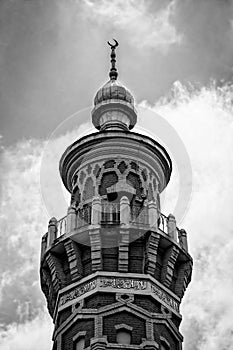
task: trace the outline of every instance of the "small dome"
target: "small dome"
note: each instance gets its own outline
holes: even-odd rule
[[[115,65],[116,61],[116,57],[115,50],[119,43],[114,39],[115,44],[108,43],[111,47],[111,67],[109,75],[110,79],[105,85],[98,90],[94,99],[94,107],[92,111],[92,120],[93,124],[97,129],[101,131],[107,130],[117,130],[122,129],[127,131],[133,128],[136,123],[137,119],[137,114],[134,107],[134,99],[132,95],[125,87],[120,84],[117,80],[118,73]]]
[[[95,106],[100,103],[104,101],[111,100],[111,99],[124,101],[129,103],[134,104],[134,99],[131,93],[123,86],[116,80],[109,80],[103,87],[98,90],[94,99],[94,104]]]
[[[98,90],[94,99],[94,108],[92,111],[92,121],[94,125],[98,130],[115,129],[121,129],[128,130],[133,128],[136,123],[137,119],[137,115],[134,106],[134,99],[131,93],[123,86],[119,82],[115,80],[111,79],[103,87]]]

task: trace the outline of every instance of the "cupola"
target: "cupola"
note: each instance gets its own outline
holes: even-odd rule
[[[103,131],[107,129],[110,130],[118,129],[128,130],[132,129],[135,125],[137,120],[137,116],[136,111],[134,105],[134,99],[132,95],[129,90],[117,81],[118,73],[115,65],[116,63],[116,55],[115,51],[118,43],[115,39],[115,44],[108,43],[111,47],[111,67],[109,75],[110,80],[106,83],[98,90],[94,99],[94,108],[92,111],[92,121],[94,125],[98,130]]]

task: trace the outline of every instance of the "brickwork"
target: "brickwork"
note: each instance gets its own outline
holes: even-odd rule
[[[100,230],[98,229],[94,230],[93,229],[90,233],[91,252],[92,271],[100,271],[102,268],[102,264],[101,245],[101,241]]]
[[[57,323],[56,325],[57,327],[61,325],[72,313],[72,309],[73,308],[69,307],[63,310],[59,313]]]
[[[147,240],[146,252],[145,263],[146,268],[145,271],[153,276],[155,275],[156,265],[157,260],[158,248],[159,244],[160,236],[159,234],[153,231],[152,230]]]
[[[169,344],[171,350],[180,350],[180,346],[181,340],[177,339],[176,338],[168,328],[168,327],[163,324],[154,324],[154,337],[157,343],[161,346],[162,343],[161,338],[162,338],[166,339]]]
[[[77,333],[81,331],[85,331],[86,332],[85,341],[85,347],[88,347],[90,344],[90,339],[95,336],[94,335],[94,320],[90,319],[91,320],[77,320],[62,336],[62,350],[73,350],[73,338]]]
[[[110,305],[116,302],[116,299],[115,294],[111,293],[99,293],[96,295],[92,296],[88,298],[85,298],[83,308],[97,309],[105,306]]]
[[[51,274],[52,278],[51,278],[54,290],[57,292],[63,287],[66,285],[66,277],[60,260],[55,256],[50,253],[46,256],[46,260],[48,264]]]
[[[165,286],[170,287],[172,283],[173,274],[174,270],[175,263],[178,256],[179,252],[178,248],[175,246],[171,246],[173,247],[169,247],[165,252],[163,260],[163,265],[161,273],[161,281]]]
[[[153,300],[152,298],[148,298],[148,296],[139,295],[135,295],[134,298],[134,303],[138,306],[150,312],[157,313],[161,313],[161,305],[160,303]]]
[[[81,252],[77,244],[73,243],[75,242],[69,239],[65,243],[64,241],[64,245],[68,259],[70,272],[71,276],[71,280],[74,281],[81,278],[83,275],[81,257]]]
[[[82,254],[82,261],[83,271],[83,275],[86,276],[92,273],[92,267],[91,254],[91,250],[89,246],[82,245],[80,247]]]
[[[129,230],[125,230],[125,229],[120,231],[119,253],[118,264],[118,271],[121,272],[128,272],[129,268],[128,266],[129,264],[130,259],[129,258]]]
[[[112,271],[110,272],[118,271],[118,247],[110,247],[108,248],[102,248],[103,266],[103,270],[106,271]]]
[[[144,257],[144,240],[141,238],[137,240],[131,243],[130,242],[129,253],[129,272],[134,273],[143,273]]]
[[[178,270],[178,275],[175,287],[175,292],[179,297],[183,297],[185,291],[187,287],[187,286],[191,279],[192,269],[192,263],[189,261],[180,265],[179,269]]]
[[[116,330],[115,325],[120,324],[125,324],[133,328],[132,333],[132,344],[141,344],[143,338],[147,337],[146,336],[146,329],[145,320],[143,320],[125,311],[124,312],[118,313],[105,317],[104,316],[103,323],[103,334],[108,336],[108,341],[112,343],[116,343],[116,335],[117,331]]]

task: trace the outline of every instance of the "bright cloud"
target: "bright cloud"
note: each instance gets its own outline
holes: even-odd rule
[[[149,10],[148,5],[149,3],[143,0],[138,1],[126,0],[121,0],[110,2],[106,0],[102,0],[97,2],[92,0],[83,0],[83,9],[86,16],[102,24],[105,22],[106,24],[110,23],[122,30],[127,30],[126,34],[134,45],[135,44],[140,48],[147,47],[160,49],[166,52],[172,44],[179,44],[182,38],[172,23],[172,18],[174,14],[175,2],[173,1],[169,2],[166,6],[154,13]]]
[[[233,301],[232,296],[233,284],[232,269],[233,241],[231,217],[232,217],[233,191],[231,181],[233,173],[233,164],[231,153],[233,147],[232,104],[231,99],[233,86],[226,86],[219,88],[212,86],[198,90],[185,88],[180,83],[176,83],[169,98],[160,101],[154,106],[143,105],[160,114],[170,123],[183,141],[190,157],[193,173],[193,190],[189,209],[181,226],[187,229],[190,251],[194,259],[194,271],[192,281],[185,295],[182,306],[183,323],[181,329],[185,339],[184,350],[204,350],[233,349],[232,319]],[[40,183],[41,161],[45,143],[37,141],[24,141],[15,146],[2,151],[1,166],[6,170],[0,175],[2,184],[1,203],[0,232],[1,236],[0,287],[1,292],[0,299],[1,315],[0,350],[46,350],[51,348],[52,319],[44,315],[45,300],[40,290],[38,273],[39,265],[40,240],[46,229],[48,217],[45,212],[40,193]],[[72,129],[72,133],[64,136],[55,135],[50,144],[52,167],[56,168],[55,176],[60,177],[57,170],[59,153],[80,134]],[[168,202],[176,200],[178,186],[182,186],[178,179],[180,170],[178,166],[169,185],[163,208],[163,213],[168,214],[172,209]],[[157,126],[153,119],[153,112],[151,118],[139,115],[139,123],[157,137]],[[174,149],[168,149],[172,156]]]
[[[38,316],[30,322],[22,323],[24,324],[14,324],[8,327],[7,327],[6,331],[1,333],[0,338],[0,350],[51,350],[52,347],[51,336],[53,328],[52,323],[49,316],[45,312],[41,312]]]
[[[185,341],[184,350],[202,350],[233,349],[233,323],[232,319],[233,303],[232,295],[233,285],[233,278],[232,274],[233,266],[232,256],[233,252],[233,234],[231,219],[232,215],[233,195],[232,179],[233,173],[233,161],[230,153],[233,147],[232,96],[233,86],[216,87],[215,85],[197,90],[191,87],[186,88],[177,82],[174,86],[171,97],[160,101],[151,109],[164,116],[179,134],[185,145],[189,154],[193,171],[193,191],[190,206],[182,225],[187,231],[191,255],[194,259],[194,268],[192,281],[185,295],[181,309],[184,319],[181,326]],[[168,199],[172,198],[176,192],[174,187],[183,185],[173,177],[168,187],[167,192]],[[152,126],[151,120],[142,119],[145,128],[149,128],[156,135],[156,125]],[[179,167],[176,172],[176,176],[179,176]],[[174,153],[171,148],[170,153]]]

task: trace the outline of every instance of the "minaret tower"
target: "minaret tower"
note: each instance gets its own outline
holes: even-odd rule
[[[54,345],[52,350],[80,350],[84,349],[97,350],[137,349],[156,350],[181,350],[183,338],[179,330],[181,319],[180,304],[186,288],[191,279],[192,267],[192,259],[188,252],[186,230],[176,228],[175,216],[162,214],[160,206],[160,194],[168,184],[172,169],[172,163],[166,150],[157,142],[151,138],[131,131],[137,122],[137,115],[132,94],[117,81],[116,54],[117,41],[111,45],[111,59],[110,80],[96,93],[92,115],[92,121],[98,132],[82,137],[67,148],[60,161],[60,172],[63,183],[71,195],[71,201],[65,217],[59,220],[53,217],[49,222],[48,231],[42,238],[40,275],[41,279],[41,288],[45,295],[49,312],[55,325],[53,336]]]

